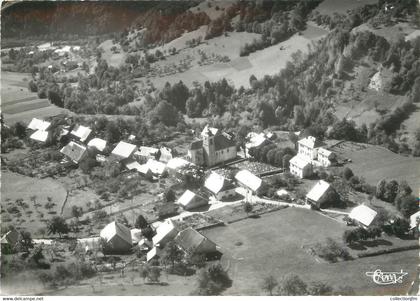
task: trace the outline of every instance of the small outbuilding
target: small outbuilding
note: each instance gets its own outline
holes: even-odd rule
[[[236,181],[237,179],[238,184],[251,191],[255,194],[261,186],[262,184],[262,179],[258,177],[249,171],[247,170],[240,170],[235,176]]]
[[[137,149],[137,146],[133,144],[132,144],[122,141],[121,140],[113,150],[111,154],[117,158],[117,159],[122,160],[126,159],[132,156]]]
[[[328,182],[321,180],[317,182],[307,194],[306,197],[306,202],[312,206],[316,208],[324,208],[328,205],[333,203],[339,199],[338,195]]]
[[[190,227],[178,233],[174,240],[179,247],[185,252],[189,254],[204,254],[213,253],[217,251],[215,243],[197,231]]]
[[[82,145],[75,143],[77,142],[70,141],[69,143],[60,150],[60,152],[66,156],[73,162],[77,164],[84,158],[87,153],[86,151],[86,147]]]
[[[106,147],[107,143],[108,142],[100,138],[94,138],[90,140],[87,145],[90,147],[96,148],[99,152],[102,152]]]
[[[216,173],[212,172],[205,181],[204,186],[212,195],[216,200],[220,201],[228,199],[235,196],[236,194],[235,187],[232,182],[229,181],[224,177]]]
[[[153,245],[154,246],[164,247],[164,245],[175,237],[178,233],[176,226],[173,221],[169,220],[166,220],[166,221],[160,224],[156,230],[156,235],[152,237]]]

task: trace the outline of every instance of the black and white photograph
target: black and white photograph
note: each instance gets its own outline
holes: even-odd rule
[[[0,121],[1,125],[1,212],[0,295],[3,300],[57,300],[71,296],[90,300],[120,300],[149,297],[176,298],[188,296],[237,296],[253,298],[264,296],[334,299],[379,297],[383,300],[417,300],[420,286],[419,202],[420,192],[420,0],[268,0],[70,1],[6,0],[1,3]]]

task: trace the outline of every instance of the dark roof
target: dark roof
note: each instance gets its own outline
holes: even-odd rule
[[[179,232],[179,233],[175,239],[176,243],[185,251],[189,252],[194,250],[200,246],[205,240],[209,239],[192,228],[191,227]]]
[[[221,134],[222,135],[217,135],[214,137],[215,149],[216,151],[228,148],[236,145],[234,141],[232,139],[228,139],[225,135]]]
[[[193,141],[190,145],[189,149],[191,150],[195,150],[200,149],[203,147],[203,141],[201,140],[195,140],[197,141]]]

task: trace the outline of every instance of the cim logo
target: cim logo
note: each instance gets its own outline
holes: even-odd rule
[[[398,284],[403,282],[403,277],[409,274],[407,273],[402,270],[399,272],[383,272],[379,269],[378,269],[373,272],[366,272],[366,276],[371,277],[376,284],[383,285]]]

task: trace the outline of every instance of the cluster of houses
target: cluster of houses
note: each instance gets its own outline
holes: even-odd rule
[[[205,236],[194,229],[190,227],[183,229],[174,221],[169,219],[155,225],[151,225],[155,233],[150,241],[142,234],[142,230],[134,228],[130,229],[121,223],[114,221],[105,226],[100,232],[99,237],[78,239],[79,246],[84,247],[85,251],[93,251],[101,250],[107,253],[114,254],[123,254],[131,252],[132,248],[137,248],[146,255],[146,259],[148,262],[153,259],[162,255],[163,249],[169,242],[174,241],[178,247],[188,255],[201,255],[208,256],[218,252],[216,244]]]
[[[291,173],[297,177],[301,178],[305,178],[310,177],[313,173],[314,167],[328,167],[335,163],[336,157],[334,153],[327,149],[323,147],[319,140],[312,136],[309,136],[298,141],[298,151],[297,155],[292,158],[289,163],[289,169]]]

